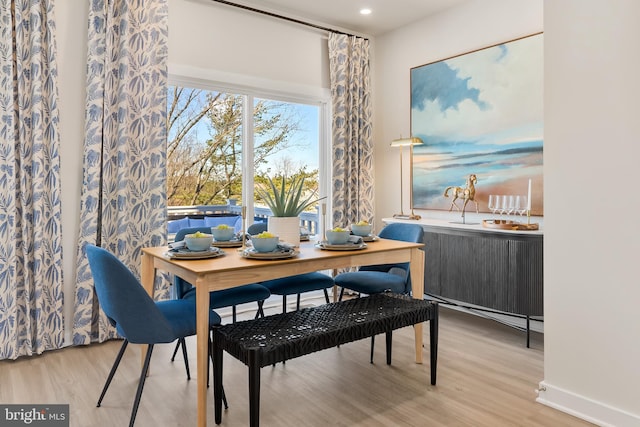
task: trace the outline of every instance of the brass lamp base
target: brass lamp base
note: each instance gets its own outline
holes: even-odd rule
[[[421,216],[413,214],[406,214],[400,213],[402,214],[395,214],[394,213],[393,218],[399,219],[412,220],[420,220],[421,218]]]

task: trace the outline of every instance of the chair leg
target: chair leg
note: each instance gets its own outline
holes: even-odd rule
[[[387,333],[386,331],[386,359],[387,365],[391,365],[392,355],[392,331],[388,331]]]
[[[173,354],[171,358],[171,362],[174,362],[177,353],[181,346],[182,347],[183,359],[184,360],[187,377],[188,381],[189,380],[191,379],[190,374],[190,370],[188,361],[188,357],[185,338],[179,338],[176,343],[176,346],[174,350]]]
[[[126,349],[129,341],[125,339],[114,362],[114,363],[108,376],[102,391],[97,403],[97,407],[101,407],[101,403],[112,380],[114,375]]]
[[[330,301],[327,289],[325,289],[327,288],[323,289],[326,303],[329,304],[330,302]]]
[[[265,317],[263,306],[264,304],[264,300],[256,302],[258,303],[258,309],[256,313],[255,318],[256,319],[260,317]]]
[[[129,427],[133,427],[137,413],[138,408],[140,400],[146,379],[147,374],[153,349],[154,345],[149,345],[141,373],[139,382],[135,397],[130,420]]]
[[[343,287],[342,286],[340,292],[339,296],[338,301],[342,301],[342,300],[344,293],[345,288]]]
[[[176,355],[180,347],[181,341],[180,343],[180,338],[176,343],[176,345],[171,358],[171,362],[174,362],[175,358]]]
[[[236,323],[237,317],[237,310],[235,305],[233,305],[232,308],[232,323]]]
[[[187,375],[187,379],[190,380],[191,376],[190,375],[190,370],[189,366],[187,350],[185,338],[179,338],[178,343],[178,344],[182,346],[182,350],[185,367]]]
[[[286,313],[286,309],[287,299],[286,295],[283,295],[283,313]]]
[[[296,303],[296,310],[300,310],[301,294],[299,293],[297,294]]]

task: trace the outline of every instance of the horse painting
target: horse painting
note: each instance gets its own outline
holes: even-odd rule
[[[456,186],[450,186],[445,189],[443,196],[445,197],[449,197],[448,192],[453,189],[453,198],[449,210],[450,211],[455,207],[459,211],[461,210],[456,203],[456,200],[459,198],[465,200],[462,208],[463,216],[465,211],[467,203],[470,201],[474,202],[476,209],[476,213],[478,213],[478,204],[475,200],[475,185],[477,182],[477,178],[475,174],[470,174],[467,180],[464,188]]]

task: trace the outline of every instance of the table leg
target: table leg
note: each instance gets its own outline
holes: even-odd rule
[[[204,283],[199,283],[199,278],[196,282],[196,305],[197,359],[197,418],[199,427],[206,427],[207,423],[207,405],[208,349],[209,319],[209,291]]]
[[[141,284],[148,294],[153,298],[155,289],[156,270],[154,266],[153,257],[146,255],[142,252],[141,261],[141,269],[140,273],[141,277]],[[141,345],[141,365],[144,366],[145,358],[148,351],[148,345]],[[148,370],[147,373],[148,376]]]
[[[424,274],[425,256],[423,250],[416,248],[411,250],[410,270],[412,287],[412,296],[416,299],[424,299]],[[416,363],[422,364],[423,359],[423,353],[422,349],[423,345],[423,324],[419,323],[414,326],[415,340],[415,353]]]

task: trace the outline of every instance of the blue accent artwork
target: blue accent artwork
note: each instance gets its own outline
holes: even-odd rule
[[[543,34],[537,34],[410,69],[411,71],[411,126],[412,136],[421,138],[425,144],[414,146],[413,165],[413,200],[415,208],[448,210],[452,200],[443,196],[444,189],[449,186],[463,186],[469,174],[477,174],[476,197],[481,212],[488,212],[487,201],[490,194],[527,195],[528,179],[532,179],[532,215],[543,215]]]

